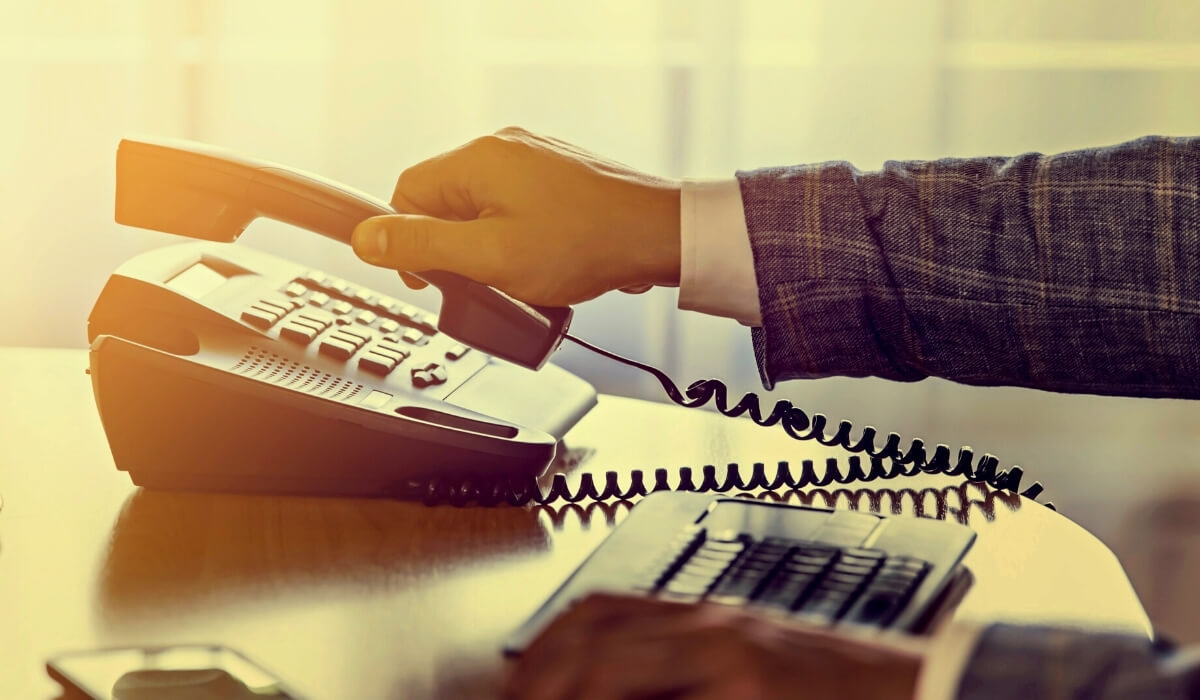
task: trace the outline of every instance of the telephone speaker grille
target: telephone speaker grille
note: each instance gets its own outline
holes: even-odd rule
[[[253,378],[325,398],[347,401],[359,394],[364,388],[361,384],[330,374],[256,346],[251,346],[233,367],[232,371]]]

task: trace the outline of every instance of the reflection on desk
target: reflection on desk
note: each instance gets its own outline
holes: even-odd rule
[[[241,495],[212,496],[204,494],[137,490],[128,497],[116,520],[100,580],[100,593],[106,622],[118,625],[143,613],[158,618],[214,613],[221,602],[238,603],[254,591],[286,589],[289,593],[308,595],[321,589],[378,588],[380,571],[388,570],[387,587],[401,589],[435,569],[444,573],[465,562],[476,566],[488,559],[547,550],[550,540],[535,511],[513,508],[491,510],[432,507],[382,500],[275,498]]]

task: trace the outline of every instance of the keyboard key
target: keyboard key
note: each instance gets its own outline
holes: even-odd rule
[[[330,302],[331,297],[324,292],[317,291],[313,293],[308,300],[308,304],[321,307]]]
[[[446,351],[445,355],[447,359],[454,360],[459,359],[469,352],[470,348],[462,344],[456,344]]]
[[[363,310],[355,317],[355,321],[361,324],[370,325],[374,323],[379,317],[373,311]]]
[[[347,314],[354,310],[354,306],[346,301],[337,301],[330,307],[333,312],[337,314]]]
[[[291,282],[285,289],[285,293],[289,296],[294,297],[298,297],[302,296],[308,292],[308,287],[297,282]]]
[[[370,347],[370,351],[393,360],[397,364],[407,358],[409,354],[390,345],[386,345],[382,343],[378,343]]]
[[[318,271],[309,271],[304,275],[303,279],[317,286],[324,286],[330,278],[325,273]]]
[[[379,327],[384,333],[395,333],[400,330],[400,326],[396,321],[389,319],[385,319],[380,322]]]

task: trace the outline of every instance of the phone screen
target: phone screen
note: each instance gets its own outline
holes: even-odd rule
[[[97,700],[263,700],[271,699],[304,700],[286,687],[279,679],[234,650],[222,646],[192,645],[168,647],[107,649],[66,654],[51,659],[47,665],[49,673],[66,688],[75,690]]]

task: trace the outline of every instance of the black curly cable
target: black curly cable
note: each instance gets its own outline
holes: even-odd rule
[[[902,439],[897,433],[889,433],[882,448],[875,447],[876,429],[865,426],[858,440],[854,441],[852,423],[842,420],[833,436],[826,435],[827,417],[819,413],[810,415],[787,400],[778,400],[769,415],[763,416],[758,396],[747,392],[734,406],[729,406],[727,385],[714,379],[696,381],[687,388],[686,397],[665,373],[654,367],[620,356],[569,334],[565,337],[589,350],[610,359],[653,374],[673,402],[687,408],[699,408],[713,401],[718,411],[729,417],[748,415],[756,424],[767,427],[779,424],[790,437],[842,448],[853,453],[844,472],[835,459],[828,459],[823,474],[817,473],[812,460],[804,460],[799,474],[794,476],[787,461],[780,462],[772,477],[762,463],[754,463],[749,480],[743,480],[738,463],[729,464],[724,479],[717,479],[715,466],[707,465],[701,469],[701,483],[695,484],[690,466],[676,469],[677,484],[671,485],[668,469],[654,469],[653,485],[645,485],[645,471],[631,470],[625,487],[616,471],[605,472],[602,487],[589,472],[581,475],[578,487],[572,490],[563,474],[554,475],[549,490],[544,493],[535,478],[481,481],[477,479],[413,481],[397,489],[397,497],[415,498],[429,504],[546,505],[562,501],[573,504],[588,501],[628,500],[662,490],[724,493],[751,490],[781,491],[915,475],[921,473],[961,476],[967,481],[984,483],[997,490],[1018,493],[1036,502],[1044,487],[1036,481],[1020,492],[1023,470],[1015,465],[1006,470],[998,469],[999,459],[986,453],[976,459],[970,447],[961,447],[953,464],[950,460],[950,447],[940,443],[929,460],[923,440],[913,438],[906,452],[899,449]],[[867,455],[870,466],[864,470],[859,453]],[[1052,502],[1043,504],[1054,510]]]

